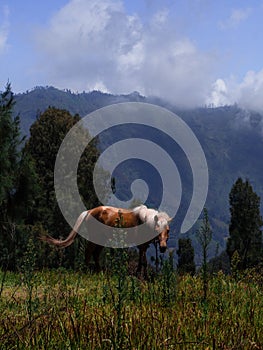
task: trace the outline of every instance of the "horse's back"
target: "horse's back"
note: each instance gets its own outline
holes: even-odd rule
[[[122,220],[121,221],[120,224],[124,227],[134,227],[140,224],[141,222],[139,218],[133,211],[133,210],[126,209],[107,206],[99,206],[89,211],[90,215],[91,215],[99,221],[105,225],[113,227],[118,226],[118,221]]]

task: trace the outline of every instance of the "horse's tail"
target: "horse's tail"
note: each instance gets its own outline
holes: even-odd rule
[[[60,248],[64,248],[70,246],[73,242],[75,238],[82,223],[86,217],[88,213],[88,211],[83,211],[79,216],[73,228],[73,229],[65,240],[63,240],[55,239],[48,235],[39,237],[41,238],[39,239],[48,243],[56,246]]]

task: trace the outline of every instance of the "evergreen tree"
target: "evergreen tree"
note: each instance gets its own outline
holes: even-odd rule
[[[69,226],[62,215],[58,206],[54,186],[54,170],[57,153],[62,142],[68,132],[80,119],[79,115],[72,116],[68,111],[59,109],[50,106],[47,110],[40,115],[30,129],[30,137],[26,145],[27,149],[34,161],[41,189],[41,194],[37,199],[37,215],[36,220],[42,223],[44,229],[48,231],[51,236],[58,237],[66,236],[71,228]],[[96,195],[93,184],[93,170],[99,154],[96,139],[87,146],[80,159],[78,170],[78,183],[79,191],[87,208],[91,208],[100,204]],[[80,242],[76,241],[75,246],[68,249],[63,253],[62,264],[73,267],[74,263],[74,256],[80,253],[77,246]],[[104,174],[102,170],[102,183]],[[70,205],[74,204],[69,199]],[[76,147],[73,143],[71,147]],[[48,251],[51,252],[50,246]]]
[[[21,156],[19,147],[23,140],[20,136],[19,117],[12,118],[12,115],[14,104],[13,92],[11,90],[11,84],[8,83],[4,92],[0,93],[0,162],[1,166],[0,175],[0,205],[2,218],[7,214],[8,202],[16,186],[17,172],[19,166],[20,154]]]
[[[188,273],[192,275],[194,275],[195,271],[194,254],[194,249],[191,242],[191,239],[187,238],[183,238],[179,239],[178,244],[179,247],[177,251],[178,257],[178,262],[177,266],[179,274],[183,274]]]
[[[30,129],[30,137],[27,143],[27,148],[35,163],[37,174],[38,174],[40,183],[44,191],[43,196],[46,198],[42,198],[47,206],[53,206],[54,202],[54,169],[56,158],[60,145],[67,133],[80,118],[77,116],[72,117],[68,111],[49,107],[44,113],[42,113],[32,125]]]
[[[13,94],[11,90],[11,85],[9,82],[6,86],[5,91],[0,94],[0,263],[1,267],[8,268],[14,255],[14,240],[16,227],[15,222],[11,219],[9,214],[12,209],[12,199],[16,191],[17,173],[19,166],[19,162],[20,156],[19,147],[22,141],[19,131],[19,116],[13,119],[12,114],[14,103]]]
[[[26,242],[31,230],[25,228],[34,204],[36,185],[34,167],[24,149],[22,148],[24,139],[20,134],[20,123],[18,115],[13,119],[14,100],[10,83],[8,83],[5,90],[0,96],[0,197],[0,265],[5,268],[14,269],[19,265],[19,259],[23,254]]]
[[[208,216],[208,212],[206,208],[204,208],[203,213],[203,217],[202,224],[198,231],[197,232],[197,237],[201,246],[202,252],[202,269],[203,291],[203,296],[204,300],[207,300],[208,284],[208,248],[210,243],[212,239],[212,230],[210,225]]]
[[[244,181],[239,177],[231,189],[229,196],[231,219],[229,227],[229,237],[227,243],[227,252],[231,260],[235,252],[239,255],[240,262],[238,268],[243,269],[256,265],[262,257],[262,236],[261,227],[263,223],[260,213],[260,197],[254,192],[252,187],[248,180]]]

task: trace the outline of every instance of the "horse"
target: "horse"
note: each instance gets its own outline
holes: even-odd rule
[[[158,212],[157,210],[148,208],[144,205],[141,205],[132,209],[126,209],[107,206],[99,206],[81,213],[77,219],[75,224],[72,230],[66,239],[63,240],[55,239],[47,235],[40,237],[41,240],[60,248],[66,248],[72,244],[83,222],[89,223],[92,217],[108,227],[116,227],[116,222],[122,218],[122,223],[121,227],[126,228],[139,228],[141,224],[146,224],[147,230],[151,231],[151,238],[144,243],[138,244],[139,254],[139,261],[137,269],[137,275],[141,273],[142,268],[144,268],[144,274],[146,274],[147,263],[146,252],[151,242],[152,243],[159,243],[159,248],[161,253],[165,252],[167,248],[167,243],[169,236],[169,223],[171,219],[165,212]],[[85,253],[85,261],[88,266],[92,255],[94,260],[96,270],[100,271],[99,257],[103,247],[90,241]]]

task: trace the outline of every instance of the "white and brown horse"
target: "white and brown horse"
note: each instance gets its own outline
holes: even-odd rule
[[[84,222],[88,223],[92,217],[94,218],[104,225],[111,227],[116,227],[116,223],[121,216],[122,220],[122,227],[127,228],[140,227],[140,225],[145,224],[148,230],[153,232],[150,237],[155,237],[144,243],[138,245],[139,251],[139,262],[137,270],[137,274],[141,272],[142,266],[146,272],[147,263],[146,254],[147,249],[150,243],[157,241],[159,244],[161,254],[164,253],[167,247],[167,241],[169,237],[169,221],[171,220],[167,214],[163,212],[159,212],[156,210],[147,208],[144,204],[133,209],[125,209],[106,206],[100,206],[87,211],[82,212],[79,216],[75,224],[73,229],[69,235],[65,240],[61,240],[55,239],[49,236],[41,237],[42,240],[61,248],[65,248],[72,244],[79,230],[82,223]],[[102,250],[103,246],[90,242],[86,250],[85,257],[87,265],[89,263],[91,256],[93,256],[96,270],[100,270],[99,261],[99,257]]]

